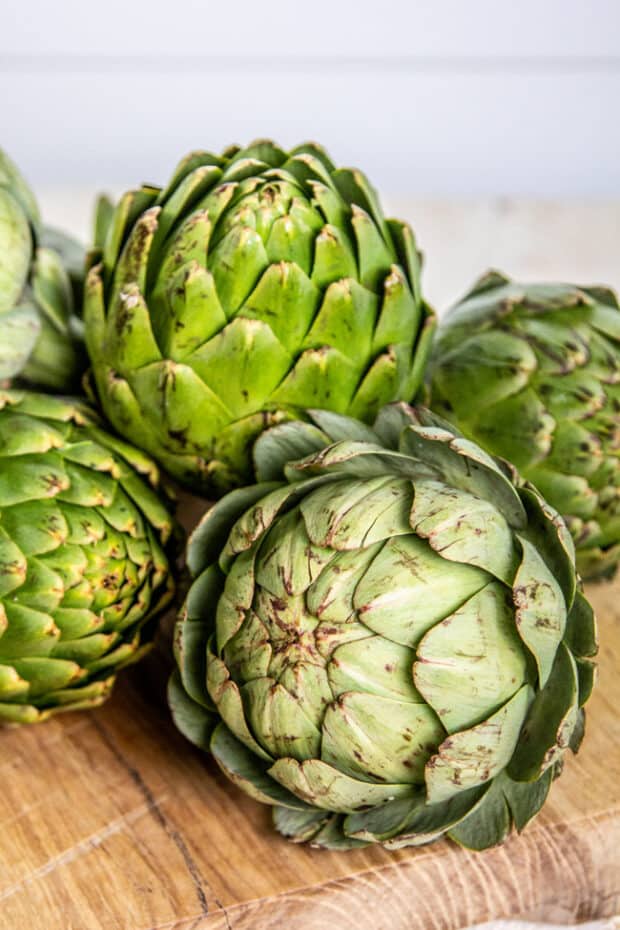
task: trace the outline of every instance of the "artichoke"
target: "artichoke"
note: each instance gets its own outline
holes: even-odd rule
[[[251,478],[251,443],[265,427],[295,417],[306,407],[326,408],[371,422],[381,405],[395,399],[411,400],[420,384],[435,319],[420,294],[420,258],[409,226],[384,218],[374,190],[360,171],[336,168],[318,145],[305,144],[287,153],[271,142],[257,142],[245,149],[229,148],[220,156],[205,152],[192,153],[181,162],[166,190],[146,186],[123,196],[110,217],[110,202],[99,203],[96,240],[104,240],[101,260],[92,267],[86,282],[85,315],[86,339],[98,395],[106,415],[118,431],[151,453],[169,473],[198,492],[216,495]]]
[[[520,285],[494,271],[484,276],[441,323],[433,352],[430,377],[433,409],[452,421],[464,434],[494,454],[510,459],[564,517],[574,537],[578,566],[583,578],[612,574],[620,558],[620,309],[614,292],[603,288],[545,284]]]
[[[60,231],[42,226],[35,198],[15,166],[0,149],[0,383],[18,378],[37,386],[56,391],[67,391],[77,387],[86,366],[86,359],[81,332],[81,322],[75,313],[80,306],[83,274],[84,252],[76,242]]]
[[[166,548],[174,527],[168,510],[156,492],[157,470],[143,454],[103,431],[91,411],[75,402],[36,393],[0,390],[0,723],[34,723],[56,712],[98,705],[107,697],[117,670],[140,657],[147,647],[143,627],[171,598],[173,587]]]
[[[492,458],[433,414],[398,403],[381,410],[373,429],[351,419],[313,410],[311,423],[284,423],[266,432],[256,444],[257,485],[231,492],[209,511],[191,538],[188,556],[194,579],[175,632],[177,669],[169,685],[169,700],[177,726],[197,745],[210,749],[223,771],[253,798],[274,806],[276,827],[290,838],[336,848],[376,842],[392,848],[426,843],[445,834],[464,846],[481,849],[502,841],[513,825],[520,831],[540,808],[568,747],[577,752],[584,729],[583,705],[592,690],[596,645],[593,613],[578,586],[571,537],[558,514],[504,462]]]

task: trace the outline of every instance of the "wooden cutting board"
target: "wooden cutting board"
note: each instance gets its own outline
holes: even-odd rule
[[[589,592],[600,618],[600,681],[590,704],[586,740],[578,757],[569,757],[563,776],[554,784],[547,807],[523,835],[481,855],[465,852],[447,842],[391,853],[375,848],[340,854],[291,845],[271,831],[269,809],[249,800],[224,779],[209,759],[189,745],[173,728],[162,697],[162,662],[155,657],[123,675],[108,705],[90,714],[67,714],[35,727],[0,731],[0,930],[322,930],[449,930],[500,917],[523,916],[557,923],[620,914],[620,584],[592,587]]]

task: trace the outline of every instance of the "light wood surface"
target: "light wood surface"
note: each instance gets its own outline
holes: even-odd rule
[[[495,918],[522,915],[546,921],[570,922],[620,913],[620,582],[589,589],[601,621],[600,682],[589,705],[587,739],[578,757],[571,756],[541,815],[521,836],[483,854],[468,853],[446,842],[392,854],[376,848],[338,854],[292,845],[273,833],[268,809],[247,799],[223,778],[211,761],[184,741],[172,726],[163,699],[164,660],[157,654],[123,675],[108,705],[90,714],[69,714],[35,727],[0,731],[0,930],[260,930],[448,930]]]

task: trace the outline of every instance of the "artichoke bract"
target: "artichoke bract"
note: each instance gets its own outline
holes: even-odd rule
[[[69,391],[77,388],[87,363],[82,336],[82,326],[79,314],[83,278],[84,251],[76,242],[60,231],[42,226],[37,205],[32,193],[8,156],[0,148],[0,383],[17,379],[42,388],[57,391]]]
[[[36,393],[0,390],[0,723],[32,723],[58,711],[97,706],[107,697],[119,668],[138,659],[148,647],[143,625],[171,600],[173,588],[167,547],[174,534],[172,518],[157,491],[157,469],[146,456],[101,429],[94,414],[76,402]]]
[[[513,825],[520,831],[540,808],[568,747],[577,752],[584,729],[583,707],[593,683],[596,642],[593,613],[578,587],[571,536],[557,513],[505,463],[495,460],[430,412],[395,403],[381,411],[372,429],[352,419],[312,410],[310,423],[285,423],[264,433],[255,446],[258,485],[231,492],[209,511],[190,539],[188,562],[195,577],[176,628],[175,647],[178,667],[169,684],[169,700],[177,726],[194,743],[210,750],[225,773],[254,799],[274,805],[276,828],[293,839],[336,848],[376,842],[392,848],[427,843],[445,834],[464,846],[480,849],[501,842]]]
[[[566,519],[575,541],[578,568],[585,579],[613,573],[620,558],[620,310],[615,294],[606,288],[545,284],[521,285],[496,272],[486,274],[440,323],[430,366],[431,407],[452,421],[464,434],[495,454],[509,459]]]
[[[319,146],[307,143],[287,153],[268,140],[243,149],[230,148],[220,155],[196,151],[181,162],[166,189],[147,187],[125,194],[112,213],[106,200],[98,211],[97,240],[104,241],[101,259],[88,274],[85,305],[86,339],[100,404],[117,430],[151,453],[171,475],[201,493],[215,495],[251,479],[251,444],[265,427],[295,417],[306,407],[326,408],[371,422],[381,405],[394,399],[412,400],[422,378],[435,319],[420,293],[420,259],[410,227],[399,221],[385,219],[373,188],[359,170],[337,169]]]

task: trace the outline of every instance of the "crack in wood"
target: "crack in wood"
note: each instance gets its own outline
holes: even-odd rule
[[[148,811],[171,840],[181,855],[193,885],[200,908],[200,917],[207,915],[210,911],[204,885],[208,887],[208,883],[204,880],[187,844],[177,829],[170,824],[165,815],[158,805],[150,789],[139,772],[124,755],[103,724],[93,715],[92,723],[107,747],[114,756],[118,763],[122,766],[146,801]]]

